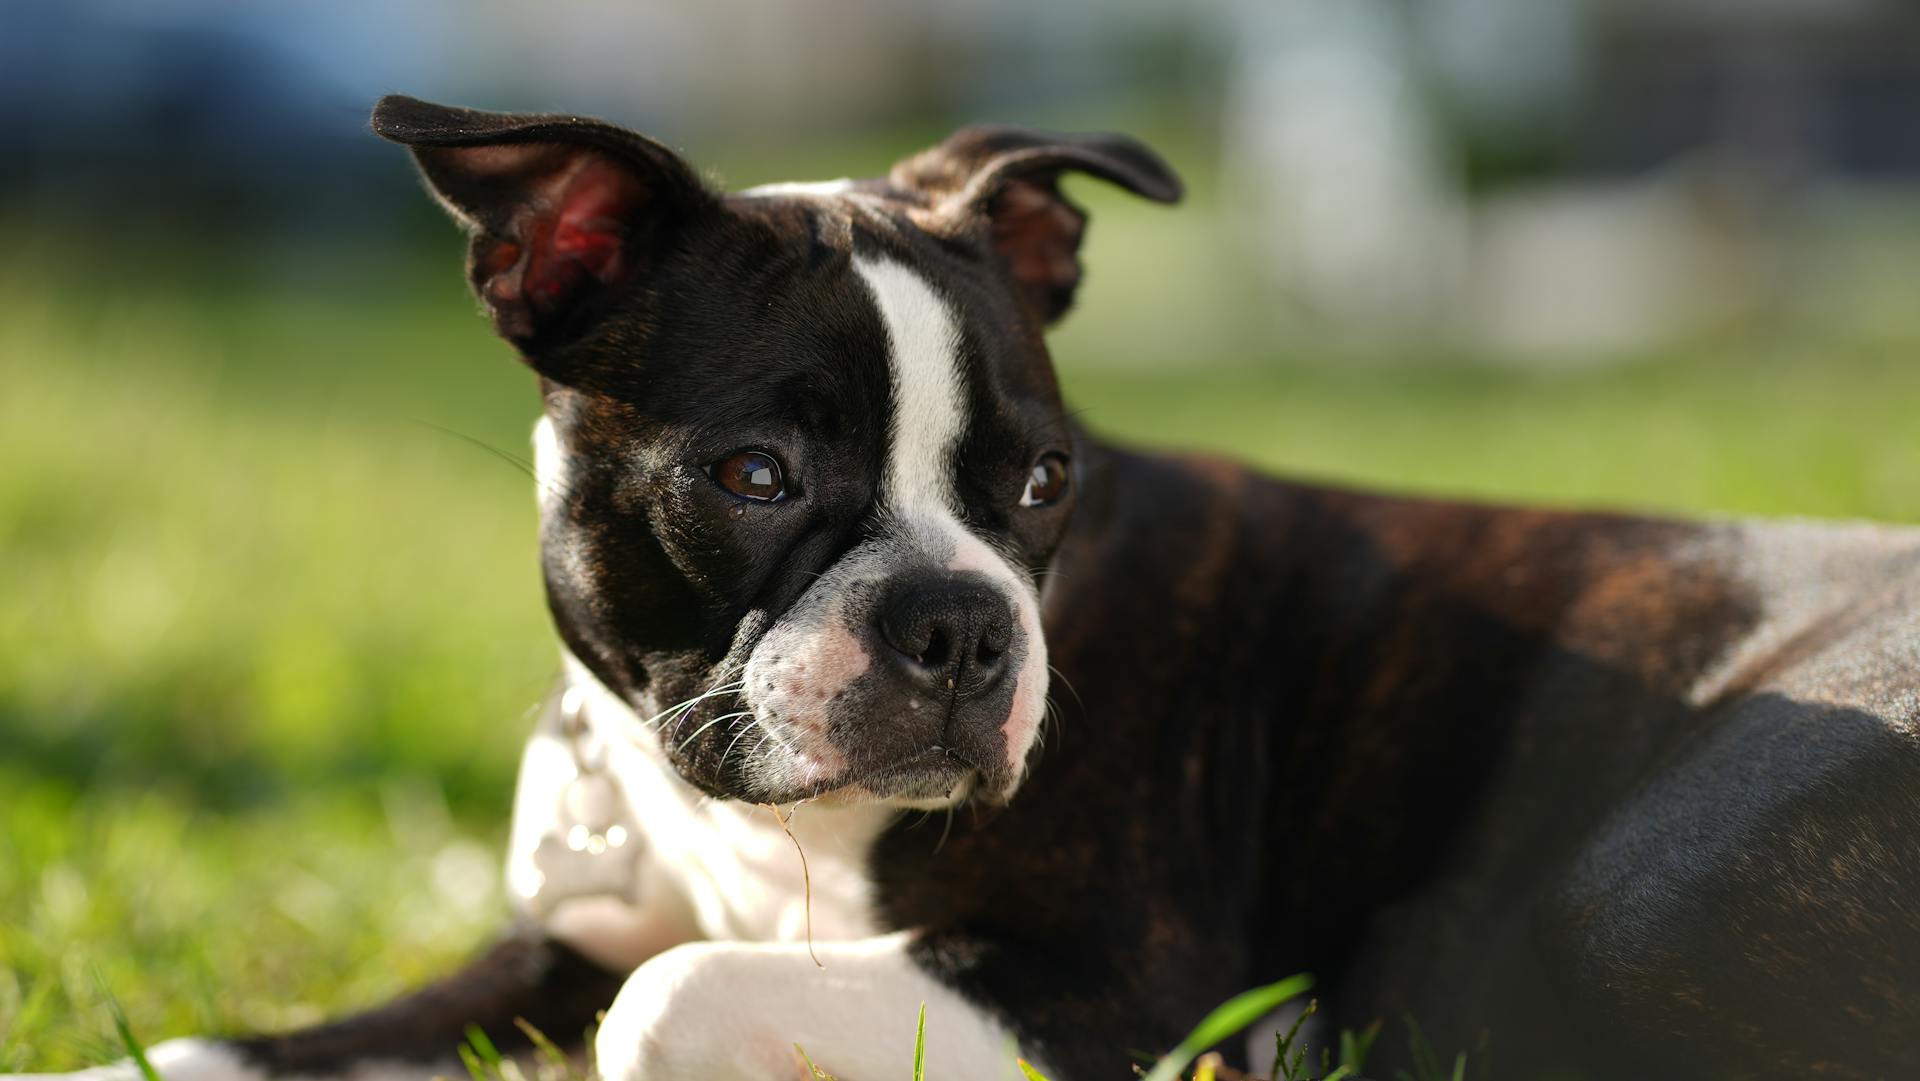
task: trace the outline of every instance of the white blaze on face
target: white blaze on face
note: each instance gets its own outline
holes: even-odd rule
[[[883,510],[943,550],[949,547],[948,569],[979,571],[1002,585],[1013,603],[1026,647],[1005,729],[1010,768],[1017,779],[1039,726],[1049,677],[1037,595],[1032,583],[997,551],[963,526],[955,487],[956,451],[968,423],[968,400],[960,359],[961,340],[953,310],[925,279],[898,262],[856,256],[854,266],[871,293],[887,331],[894,397],[889,453],[883,480]]]
[[[959,362],[960,338],[950,309],[923,279],[897,262],[856,258],[853,264],[871,292],[888,334],[895,408],[890,427],[890,450],[883,482],[883,497],[888,510],[904,519],[952,519],[958,508],[953,485],[954,451],[967,423],[966,397]]]
[[[831,180],[795,182],[779,182],[760,185],[736,193],[743,197],[760,198],[783,197],[817,198],[841,195],[851,191],[855,182],[845,177]]]

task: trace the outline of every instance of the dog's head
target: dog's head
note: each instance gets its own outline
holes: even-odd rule
[[[1074,434],[1064,414],[1041,333],[1073,300],[1084,215],[1057,190],[1062,172],[1087,172],[1159,202],[1178,199],[1179,181],[1152,152],[1122,136],[1060,136],[1009,128],[968,128],[875,179],[716,193],[676,154],[639,134],[588,119],[479,113],[392,96],[375,109],[374,130],[411,148],[434,194],[470,230],[469,279],[496,327],[540,377],[546,411],[536,430],[544,570],[551,611],[571,656],[635,711],[650,739],[686,779],[711,794],[763,803],[827,796],[925,806],[1012,795],[1040,726],[1049,676],[1036,587],[1074,507]]]

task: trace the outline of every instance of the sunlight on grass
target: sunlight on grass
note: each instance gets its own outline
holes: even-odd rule
[[[1063,378],[1084,421],[1131,444],[1205,448],[1299,477],[1472,498],[1697,514],[1756,514],[1920,521],[1920,427],[1907,419],[1920,401],[1920,367],[1905,354],[1863,347],[1854,351],[1806,346],[1740,350],[1728,348],[1586,372],[1526,374],[1427,365],[1396,369],[1278,365],[1172,373],[1128,373],[1069,366]]]

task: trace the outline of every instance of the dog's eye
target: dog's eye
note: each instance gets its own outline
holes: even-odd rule
[[[1068,486],[1069,474],[1066,456],[1051,451],[1039,459],[1032,469],[1019,504],[1024,507],[1046,506],[1057,501],[1065,494]]]
[[[762,502],[775,502],[785,497],[786,491],[782,470],[778,460],[768,453],[752,450],[743,450],[707,467],[707,473],[720,487],[739,497]]]

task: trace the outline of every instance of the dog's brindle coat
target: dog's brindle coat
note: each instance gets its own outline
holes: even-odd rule
[[[926,1000],[932,1077],[1003,1076],[1017,1044],[1059,1081],[1128,1077],[1131,1050],[1170,1047],[1206,1009],[1247,986],[1308,969],[1339,1026],[1412,1013],[1442,1050],[1489,1033],[1498,1077],[1569,1068],[1590,1077],[1920,1077],[1920,534],[1882,527],[1680,522],[1375,497],[1272,480],[1218,460],[1137,455],[1098,443],[1064,419],[1041,334],[1072,300],[1082,215],[1058,193],[1061,172],[1085,171],[1162,202],[1179,196],[1167,167],[1131,140],[970,128],[879,179],[718,195],[657,143],[593,121],[471,113],[395,97],[375,112],[376,131],[413,148],[434,191],[473,231],[472,280],[497,327],[541,376],[544,569],[571,676],[522,775],[513,872],[534,919],[464,973],[368,1016],[288,1037],[162,1047],[161,1068],[182,1077],[349,1074],[444,1056],[473,1022],[504,1043],[522,1016],[557,1038],[579,1033],[611,1003],[596,1049],[612,1078],[801,1076],[792,1043],[848,1081],[900,1073],[916,1004]],[[536,848],[580,760],[585,729],[621,779],[646,847],[628,895],[541,902]],[[772,456],[788,488],[777,503],[741,497],[708,478],[743,447]],[[797,858],[762,803],[783,805],[813,864],[810,951]],[[645,729],[638,723],[716,686],[721,692]],[[1050,663],[1056,717],[1034,738]]]

